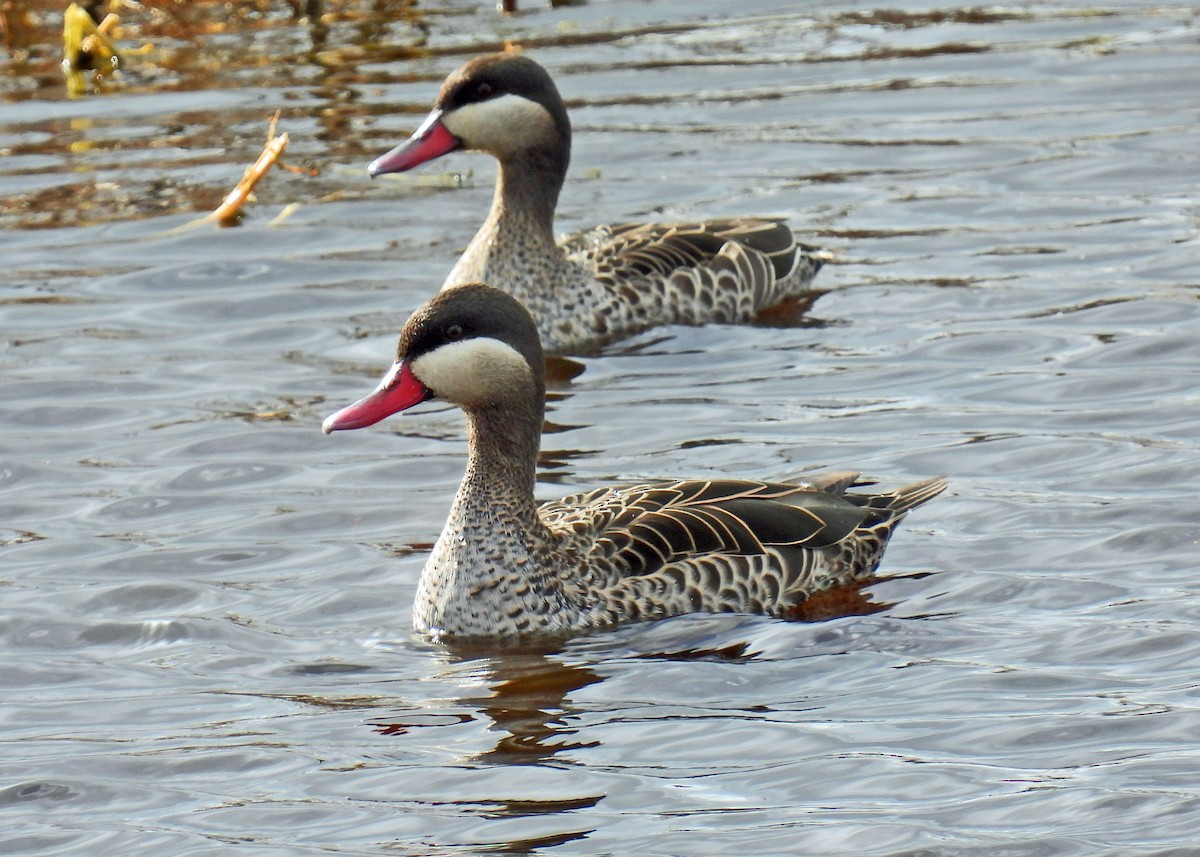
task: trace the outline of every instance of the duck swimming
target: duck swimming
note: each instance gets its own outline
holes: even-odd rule
[[[675,481],[598,489],[538,505],[534,497],[535,470],[544,415],[544,357],[534,319],[509,293],[480,283],[442,291],[413,314],[401,333],[396,361],[373,393],[326,418],[324,432],[362,428],[434,397],[459,406],[466,414],[469,451],[466,470],[446,524],[420,576],[413,613],[414,628],[437,636],[502,638],[568,633],[695,612],[737,612],[788,616],[811,595],[873,575],[895,525],[911,510],[945,490],[945,479],[927,479],[885,494],[848,493],[857,475],[842,472],[792,484],[729,479]]]
[[[446,279],[442,289],[483,281],[517,296],[535,317],[547,354],[579,353],[661,324],[748,323],[761,311],[805,293],[827,255],[798,241],[789,227],[779,219],[737,218],[679,223],[601,225],[556,241],[553,228],[554,213],[570,159],[571,128],[566,109],[551,77],[538,63],[518,53],[497,53],[472,59],[445,79],[431,113],[408,140],[369,164],[371,176],[404,171],[460,148],[490,153],[500,165],[491,208],[481,227]]]

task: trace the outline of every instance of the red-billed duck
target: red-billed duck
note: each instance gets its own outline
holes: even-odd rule
[[[325,419],[324,432],[362,428],[432,398],[456,404],[465,411],[469,446],[468,464],[448,520],[421,574],[412,616],[417,630],[439,636],[506,638],[572,632],[696,612],[735,612],[790,616],[812,595],[872,576],[893,529],[907,512],[943,491],[947,482],[939,478],[918,482],[885,494],[850,493],[856,474],[833,474],[791,484],[734,479],[684,480],[599,489],[538,505],[534,498],[535,469],[544,414],[544,356],[531,314],[505,291],[473,283],[441,292],[415,312],[401,333],[396,361],[374,392]]]
[[[550,75],[532,59],[515,52],[477,57],[451,74],[441,87],[433,109],[411,138],[368,165],[371,176],[408,170],[459,148],[486,152],[497,158],[500,167],[491,208],[483,224],[446,279],[443,288],[483,281],[505,290],[522,301],[536,319],[547,354],[578,353],[662,324],[749,323],[763,310],[804,294],[827,255],[800,242],[781,219],[731,218],[679,223],[603,225],[556,240],[552,221],[570,158],[571,128],[565,106]]]

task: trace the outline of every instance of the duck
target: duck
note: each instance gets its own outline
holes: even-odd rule
[[[895,525],[910,511],[946,489],[943,477],[920,481],[886,494],[850,492],[859,482],[855,473],[835,473],[791,483],[736,479],[681,479],[596,489],[539,504],[535,498],[535,472],[545,411],[545,360],[537,327],[529,312],[506,291],[483,284],[468,284],[440,292],[415,311],[401,332],[395,361],[373,392],[324,419],[323,432],[360,429],[434,398],[454,405],[465,412],[468,449],[466,469],[446,523],[420,574],[412,614],[414,629],[435,638],[504,639],[577,633],[691,613],[737,612],[789,617],[812,595],[873,576]]]
[[[505,52],[476,57],[446,77],[430,113],[409,139],[372,161],[367,168],[372,177],[405,171],[459,149],[489,153],[500,162],[491,207],[482,225],[444,281],[443,289],[481,281],[508,291],[524,303],[537,322],[547,354],[558,356],[585,353],[656,326],[749,323],[761,312],[798,298],[811,299],[810,284],[829,254],[801,242],[782,219],[740,217],[676,223],[625,223],[602,225],[555,239],[554,214],[570,161],[571,125],[564,103],[548,71],[521,52]]]

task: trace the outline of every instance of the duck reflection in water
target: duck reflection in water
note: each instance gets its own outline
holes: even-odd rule
[[[566,658],[575,657],[561,645],[506,647],[500,644],[442,642],[439,647],[448,659],[443,672],[457,672],[464,666],[474,665],[481,692],[462,696],[452,701],[442,715],[431,721],[427,713],[418,718],[413,711],[371,722],[381,735],[401,737],[423,728],[464,724],[485,718],[491,721],[490,731],[496,736],[495,745],[468,758],[477,764],[526,765],[544,763],[559,753],[597,747],[600,742],[594,738],[579,740],[576,714],[581,710],[571,702],[571,695],[604,679],[592,663],[571,663]],[[876,581],[858,581],[808,599],[791,619],[808,622],[874,614],[895,605],[872,600],[868,587]],[[714,645],[710,636],[693,637],[694,646],[684,639],[677,648],[632,655],[640,660],[745,662],[757,656],[751,643],[742,639]]]
[[[468,645],[445,645],[450,657],[446,670],[456,670],[462,665],[475,664],[482,686],[478,695],[466,695],[454,701],[455,712],[435,725],[444,726],[486,718],[492,722],[491,731],[497,736],[495,745],[471,757],[471,761],[486,764],[537,764],[562,751],[596,746],[597,741],[574,741],[575,728],[568,724],[572,711],[568,698],[574,692],[600,681],[603,677],[588,666],[567,663],[555,657],[557,651],[524,648],[498,652]],[[425,717],[418,721],[403,716],[376,721],[372,724],[382,735],[399,736],[431,724]]]

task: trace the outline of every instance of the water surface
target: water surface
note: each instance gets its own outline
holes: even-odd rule
[[[498,16],[488,2],[326,4],[322,20],[295,18],[288,4],[182,4],[187,11],[125,11],[127,43],[156,46],[81,99],[68,99],[58,65],[58,20],[40,4],[13,4],[0,77],[0,369],[0,687],[0,852],[16,854],[780,854],[1179,855],[1196,853],[1200,810],[1200,589],[1196,575],[1200,332],[1196,195],[1200,27],[1192,7],[1130,2],[1103,8],[1040,2],[1011,7],[700,2],[613,0]],[[754,617],[686,617],[579,638],[558,651],[458,650],[412,637],[408,618],[417,576],[464,465],[461,415],[435,405],[367,431],[325,438],[320,418],[368,390],[390,361],[399,324],[440,282],[487,208],[493,163],[457,153],[403,180],[369,182],[363,165],[414,128],[447,71],[509,39],[550,68],[570,106],[577,139],[558,224],[563,231],[611,220],[777,213],[838,258],[818,276],[824,293],[804,316],[757,327],[658,330],[580,360],[582,373],[554,389],[538,490],[546,498],[598,484],[668,476],[782,476],[852,467],[887,485],[947,473],[953,488],[903,524],[863,601],[822,622],[798,623]],[[285,159],[320,176],[272,172],[238,228],[173,231],[215,206],[258,153],[275,109],[292,140]]]

